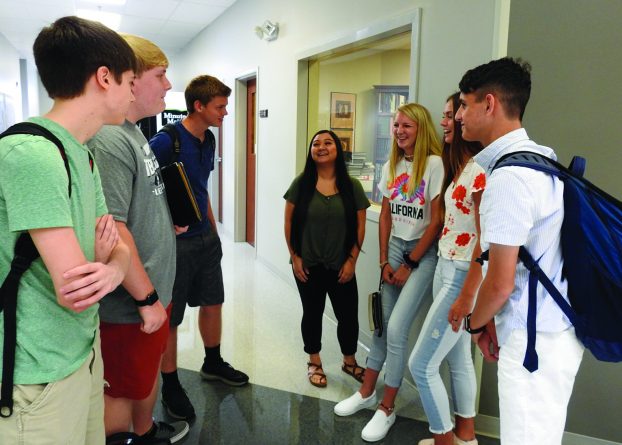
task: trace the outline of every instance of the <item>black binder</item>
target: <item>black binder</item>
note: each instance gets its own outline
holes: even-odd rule
[[[203,221],[195,196],[191,187],[182,162],[175,162],[161,168],[161,174],[165,185],[168,204],[174,224],[178,226],[185,226]]]

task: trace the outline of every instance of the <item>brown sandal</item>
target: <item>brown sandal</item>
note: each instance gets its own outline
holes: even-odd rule
[[[358,365],[357,361],[353,364],[348,364],[344,362],[342,366],[342,371],[351,376],[357,381],[362,383],[363,381],[366,369]]]
[[[307,373],[309,381],[312,385],[321,388],[327,387],[327,380],[326,376],[323,371],[322,364],[316,364],[308,361],[308,373]],[[313,378],[315,376],[320,376],[319,382],[314,381]]]

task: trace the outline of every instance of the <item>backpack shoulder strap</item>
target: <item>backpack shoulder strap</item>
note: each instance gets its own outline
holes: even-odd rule
[[[174,123],[170,123],[165,125],[161,128],[159,132],[162,132],[168,134],[172,141],[173,151],[170,164],[177,162],[179,155],[181,146],[179,138],[179,133]]]
[[[516,166],[529,168],[556,176],[563,180],[569,177],[582,178],[585,171],[586,163],[585,158],[578,156],[574,156],[568,168],[558,162],[539,153],[527,151],[521,151],[505,154],[495,164],[492,170],[503,167]]]
[[[13,389],[16,342],[16,311],[19,283],[23,274],[30,266],[33,261],[40,256],[28,232],[26,231],[21,233],[16,242],[14,250],[14,256],[8,273],[0,289],[0,312],[3,312],[4,328],[2,384],[0,391],[0,417],[5,418],[10,417],[13,412]],[[24,122],[13,125],[1,134],[0,138],[12,135],[27,134],[43,137],[56,145],[61,155],[69,178],[68,185],[68,192],[71,197],[71,180],[68,162],[63,145],[55,135],[45,128],[32,122]]]
[[[13,135],[24,134],[39,136],[44,138],[55,144],[59,151],[64,163],[67,174],[69,179],[68,184],[68,192],[71,197],[71,175],[68,160],[63,146],[60,140],[50,131],[42,126],[32,122],[20,122],[10,127],[2,133],[0,134],[0,138]],[[92,168],[92,159],[89,153],[89,160]]]
[[[206,134],[210,141],[211,146],[215,149],[216,147],[216,142],[214,133],[210,130],[208,128],[208,131],[206,131]]]
[[[529,272],[528,287],[527,337],[527,347],[523,365],[529,372],[533,372],[538,369],[538,356],[535,348],[536,340],[536,321],[537,299],[537,286],[538,282],[542,284],[548,293],[574,326],[579,322],[574,310],[539,266],[538,263],[525,248],[521,245],[518,256]]]

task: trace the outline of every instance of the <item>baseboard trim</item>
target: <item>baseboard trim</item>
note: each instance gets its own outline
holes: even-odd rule
[[[478,414],[475,420],[476,432],[484,436],[499,438],[500,436],[500,432],[499,419],[495,417]],[[615,442],[565,431],[562,441],[562,445],[621,445],[621,442]]]

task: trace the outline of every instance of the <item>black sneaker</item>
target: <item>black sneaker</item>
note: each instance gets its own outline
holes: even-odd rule
[[[162,394],[161,401],[170,416],[176,419],[190,421],[194,420],[196,416],[194,408],[187,395],[186,391],[179,385],[171,387],[163,385],[162,388]]]
[[[249,377],[244,373],[235,369],[227,362],[222,361],[218,364],[209,365],[204,363],[200,371],[201,377],[206,380],[219,380],[231,386],[242,386],[249,382]]]
[[[170,422],[172,423],[160,422],[155,422],[150,430],[139,438],[135,443],[138,445],[167,444],[173,444],[178,442],[188,435],[189,429],[189,423],[182,421]]]

